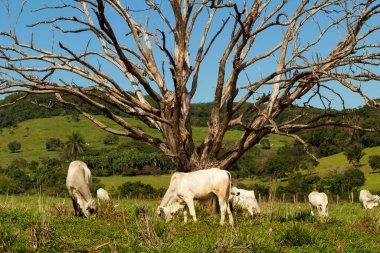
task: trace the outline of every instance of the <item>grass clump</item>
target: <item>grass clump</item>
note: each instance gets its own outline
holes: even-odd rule
[[[314,239],[309,231],[294,223],[293,223],[291,228],[287,229],[279,238],[278,240],[279,244],[293,247],[296,246],[311,245],[314,243]]]

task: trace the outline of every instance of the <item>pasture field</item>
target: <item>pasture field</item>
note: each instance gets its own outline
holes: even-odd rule
[[[183,224],[182,215],[178,215],[172,223],[166,224],[157,217],[155,210],[160,200],[114,200],[114,204],[120,204],[114,208],[102,204],[96,217],[84,218],[74,217],[70,200],[66,198],[53,198],[35,195],[33,196],[0,196],[0,252],[169,252],[337,252],[338,246],[343,247],[344,252],[380,252],[380,209],[364,210],[359,203],[331,203],[329,211],[330,217],[321,221],[310,216],[306,203],[261,203],[262,214],[252,219],[237,209],[234,214],[235,226],[219,226],[219,216],[212,216],[200,206],[196,206],[199,222]]]

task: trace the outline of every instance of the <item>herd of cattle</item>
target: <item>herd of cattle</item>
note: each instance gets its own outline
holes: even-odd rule
[[[197,221],[194,205],[194,200],[204,200],[215,199],[218,203],[220,214],[221,215],[220,224],[223,225],[226,213],[228,214],[229,222],[232,226],[234,221],[231,210],[234,206],[239,206],[243,209],[248,211],[251,216],[261,212],[253,190],[251,191],[231,187],[231,175],[228,171],[214,168],[185,173],[177,172],[172,175],[169,186],[157,210],[158,215],[168,223],[177,211],[182,210],[184,215],[184,222],[187,222],[188,214],[192,217],[193,221]],[[92,196],[90,190],[92,182],[91,171],[83,161],[72,161],[69,166],[66,182],[66,185],[73,203],[75,216],[83,216],[87,217],[97,212],[98,207],[98,203]],[[320,218],[328,216],[328,198],[325,193],[315,192],[311,192],[308,197],[311,215],[313,215],[316,208]],[[373,195],[367,190],[361,190],[359,199],[365,209],[370,209],[380,204],[380,198],[378,195]],[[97,199],[103,201],[107,201],[111,199],[105,189],[101,188],[97,190]]]

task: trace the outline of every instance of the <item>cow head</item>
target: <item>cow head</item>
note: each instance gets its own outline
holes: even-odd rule
[[[179,202],[175,202],[175,201],[165,206],[159,206],[157,209],[157,213],[161,218],[167,222],[169,222],[173,219],[173,215],[179,210],[184,208],[185,206],[185,205]]]
[[[319,216],[323,218],[324,217],[328,217],[328,204],[320,204],[319,206],[318,204]]]
[[[85,216],[89,216],[94,214],[96,213],[98,209],[98,205],[96,201],[93,199],[91,199],[87,204],[85,210],[86,208],[86,212]]]
[[[170,222],[171,221],[173,217],[172,215],[170,206],[166,206],[162,207],[158,207],[157,212],[160,217],[167,222]]]
[[[232,187],[231,190],[231,195],[238,196],[240,195],[240,192],[239,192],[237,187]]]

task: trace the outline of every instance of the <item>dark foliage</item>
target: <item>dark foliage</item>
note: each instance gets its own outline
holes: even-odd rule
[[[45,147],[46,145],[46,150],[50,151],[54,151],[61,150],[63,148],[64,144],[59,138],[49,138],[46,142]]]
[[[353,143],[345,148],[345,152],[344,153],[347,158],[347,159],[351,164],[358,165],[360,161],[360,160],[365,154],[363,151],[363,147],[361,144],[357,143]]]
[[[123,197],[136,198],[154,198],[162,196],[165,192],[165,189],[159,189],[157,190],[150,185],[151,184],[146,184],[142,183],[139,181],[135,182],[127,182],[118,187],[120,194]]]
[[[16,152],[20,151],[21,147],[21,143],[19,141],[15,140],[16,141],[13,141],[9,143],[8,144],[8,148],[12,153],[16,153]]]
[[[106,145],[113,145],[118,143],[119,139],[119,137],[117,135],[109,134],[104,138],[103,143]]]
[[[169,158],[156,149],[144,143],[135,141],[127,145],[123,144],[112,150],[88,150],[80,157],[91,169],[94,176],[99,176],[122,175],[126,176],[145,175],[166,174],[175,169],[174,165]]]
[[[288,177],[288,184],[285,186],[280,186],[278,187],[276,192],[276,196],[281,197],[285,194],[285,199],[290,199],[294,196],[292,195],[297,195],[297,197],[302,199],[306,197],[312,191],[313,187],[313,185],[319,181],[321,177],[315,176],[310,176],[302,175],[300,172],[292,174]]]
[[[373,170],[377,170],[380,169],[380,156],[378,155],[374,155],[376,156],[369,156],[368,163],[369,161],[369,164]]]
[[[328,176],[320,180],[317,184],[317,190],[322,191],[329,191],[330,193],[335,195],[338,194],[345,196],[355,188],[364,185],[365,181],[365,177],[363,172],[356,168],[350,168],[342,172],[334,171],[330,172]]]

